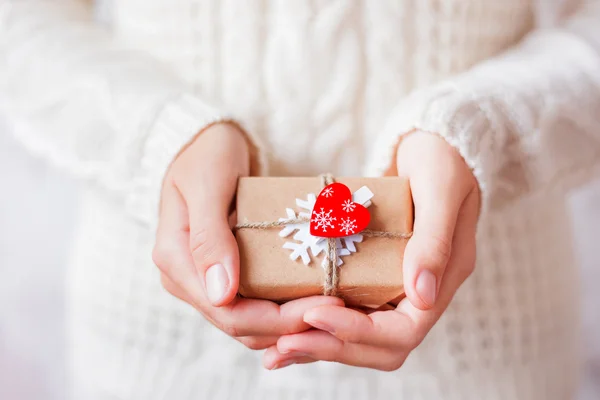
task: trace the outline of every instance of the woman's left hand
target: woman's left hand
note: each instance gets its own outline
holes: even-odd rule
[[[303,320],[316,329],[300,333],[281,336],[276,345],[269,348],[264,355],[264,366],[269,369],[281,368],[296,363],[306,363],[322,360],[388,371],[399,369],[411,351],[418,346],[447,307],[457,290],[474,269],[476,228],[480,206],[480,195],[477,183],[471,171],[457,151],[438,135],[416,131],[405,136],[398,147],[396,165],[398,175],[409,178],[415,209],[414,232],[406,247],[403,268],[406,296],[395,309],[367,313],[340,306],[329,305],[316,307],[305,312]]]

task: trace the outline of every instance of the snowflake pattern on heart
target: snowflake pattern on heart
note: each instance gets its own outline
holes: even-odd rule
[[[352,220],[350,219],[352,218],[348,217],[344,219],[342,219],[340,226],[340,230],[346,235],[354,234],[357,228],[356,221],[357,220]]]
[[[323,208],[321,207],[320,211],[313,210],[312,215],[312,220],[316,225],[316,229],[326,232],[328,228],[332,229],[336,227],[334,224],[337,218],[331,216],[332,210],[325,212]]]
[[[346,185],[337,182],[326,186],[317,197],[314,208],[311,213],[310,228],[310,234],[317,237],[332,238],[339,238],[359,233],[366,228],[370,220],[370,215],[368,210],[363,206],[352,201],[352,194],[350,190]]]

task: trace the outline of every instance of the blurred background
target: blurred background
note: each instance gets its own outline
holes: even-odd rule
[[[65,308],[64,289],[69,246],[74,230],[74,217],[77,207],[77,183],[49,167],[41,160],[31,157],[11,137],[8,126],[0,116],[0,333],[0,400],[64,400],[67,392],[65,334]],[[582,312],[584,327],[582,334],[582,354],[585,359],[585,378],[581,385],[579,400],[600,400],[600,273],[600,181],[573,194],[571,201],[573,228],[576,233],[577,247],[582,268],[573,267],[573,273],[580,275],[583,294]]]

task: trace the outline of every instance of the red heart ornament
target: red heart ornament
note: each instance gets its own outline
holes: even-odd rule
[[[317,237],[322,237],[333,238],[344,237],[356,234],[363,230],[368,226],[370,219],[370,214],[366,207],[352,201],[352,194],[349,188],[345,185],[341,183],[332,183],[324,188],[318,196],[311,214],[310,227],[310,234]]]

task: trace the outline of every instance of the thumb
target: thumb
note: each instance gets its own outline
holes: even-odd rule
[[[457,163],[443,151],[438,150],[434,141],[434,146],[430,145],[421,153],[423,158],[427,158],[420,168],[407,168],[402,165],[402,160],[399,160],[399,174],[409,177],[415,212],[413,235],[406,246],[403,265],[403,272],[406,294],[412,304],[417,308],[424,310],[432,308],[436,303],[440,286],[452,252],[454,232],[459,210],[466,194],[458,172]],[[423,140],[431,140],[428,136]]]
[[[449,210],[434,212],[425,204],[415,205],[415,224],[412,237],[407,244],[404,257],[403,268],[406,295],[414,306],[423,310],[432,308],[436,302],[440,285],[451,254],[454,223],[456,219]]]
[[[205,218],[197,219],[198,223],[190,225],[190,247],[193,260],[198,274],[204,285],[206,295],[212,306],[219,306],[226,305],[234,299],[238,291],[239,279],[239,253],[237,244],[226,218],[215,218],[210,215]]]
[[[181,181],[178,187],[186,203],[189,217],[190,249],[195,269],[204,287],[207,298],[213,306],[224,306],[233,300],[237,294],[239,282],[239,250],[234,236],[229,224],[228,218],[237,185],[237,180],[239,176],[246,173],[243,168],[236,168],[236,165],[242,165],[244,157],[235,157],[236,152],[230,153],[217,151],[213,148],[210,154],[204,153],[202,163],[196,162],[197,167],[188,169],[187,173],[188,178]]]

